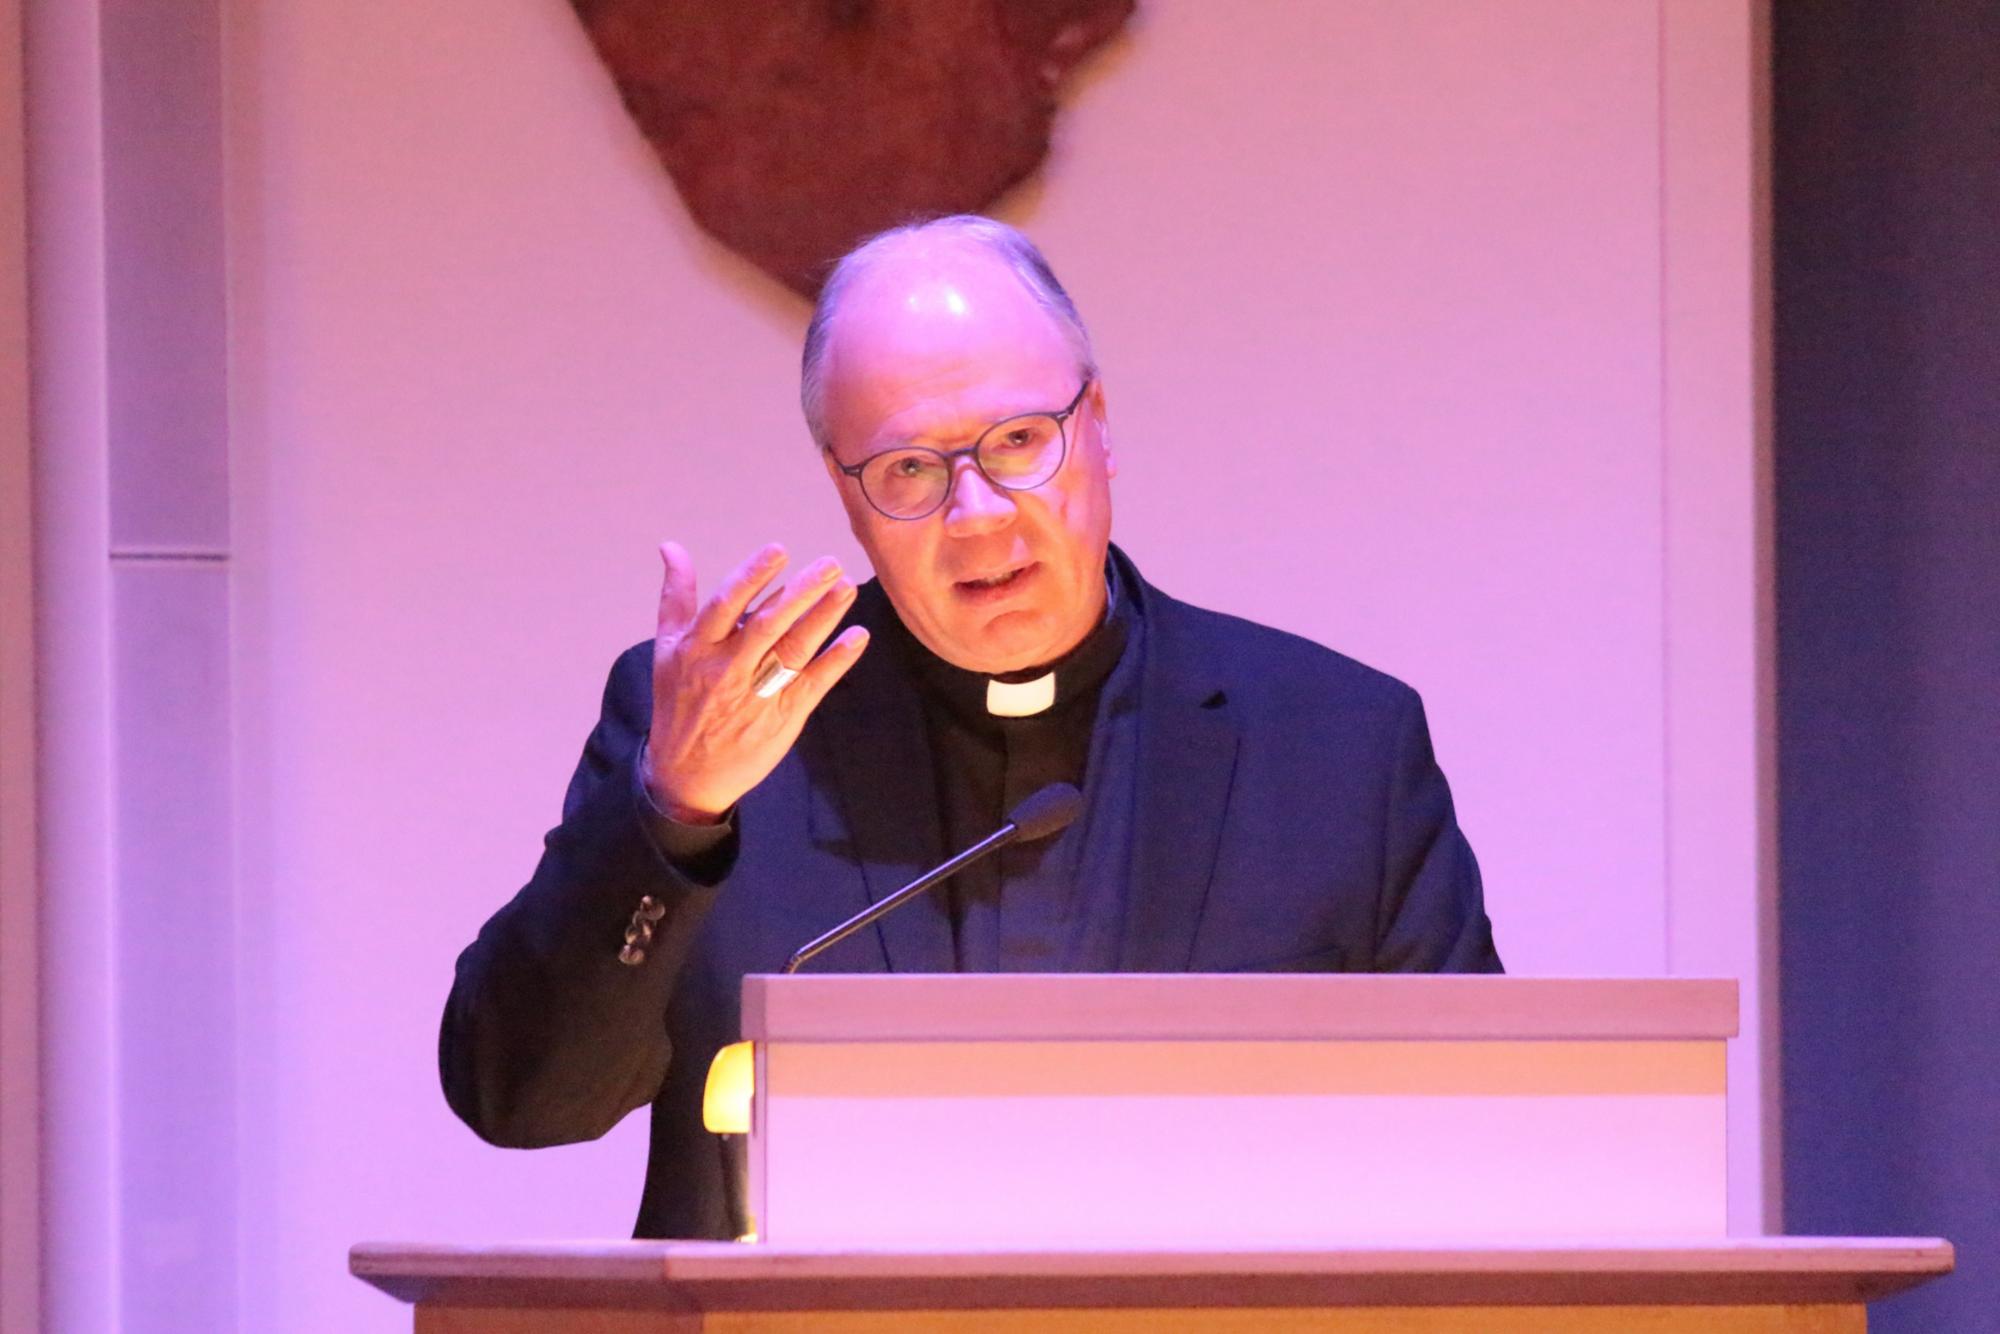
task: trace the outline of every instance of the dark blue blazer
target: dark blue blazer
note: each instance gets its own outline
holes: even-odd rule
[[[651,1149],[636,1236],[732,1237],[744,1224],[724,1144],[700,1125],[701,1091],[713,1052],[739,1036],[740,978],[778,970],[793,949],[956,851],[942,847],[932,762],[914,687],[877,633],[875,644],[819,706],[790,755],[737,808],[741,852],[720,884],[696,884],[658,851],[635,774],[651,711],[651,642],[626,651],[612,668],[601,711],[534,876],[461,954],[440,1031],[440,1070],[449,1105],[482,1137],[499,1146],[532,1147],[597,1138],[635,1107],[652,1104]],[[1182,603],[1150,587],[1114,548],[1145,623],[1132,871],[1121,971],[1500,971],[1475,861],[1459,830],[1416,693],[1400,682],[1302,638]],[[951,971],[950,922],[940,903],[918,901],[836,947],[813,964],[824,971]],[[642,964],[619,962],[626,929],[644,896],[668,909]],[[864,585],[849,618],[877,628],[894,612],[876,582]]]

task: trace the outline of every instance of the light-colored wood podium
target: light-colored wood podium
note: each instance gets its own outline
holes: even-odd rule
[[[1224,1334],[1442,1334],[1447,1330],[1479,1334],[1858,1334],[1866,1328],[1866,1303],[1950,1271],[1951,1247],[1933,1239],[1764,1239],[1642,1246],[1436,1246],[1420,1248],[1218,1252],[801,1250],[760,1244],[681,1242],[589,1242],[458,1247],[376,1244],[354,1248],[353,1273],[414,1307],[416,1334],[856,1334],[864,1331],[954,1334],[1176,1334],[1204,1330]]]
[[[1734,982],[1269,975],[756,976],[745,980],[744,1035],[752,1044],[747,1187],[761,1240],[752,1243],[610,1242],[472,1247],[372,1244],[353,1249],[353,1273],[415,1306],[419,1334],[527,1331],[1038,1331],[1774,1331],[1851,1334],[1865,1328],[1865,1303],[1951,1269],[1944,1241],[1725,1237],[1724,1044],[1737,1028]]]

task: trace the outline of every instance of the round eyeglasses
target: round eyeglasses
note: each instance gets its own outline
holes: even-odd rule
[[[834,461],[840,472],[857,480],[868,503],[885,517],[898,520],[922,520],[945,505],[956,477],[956,460],[969,455],[984,478],[994,486],[1007,491],[1026,491],[1044,485],[1058,473],[1067,454],[1066,421],[1075,413],[1093,380],[1087,376],[1069,404],[1058,412],[1021,414],[990,425],[971,446],[948,452],[917,446],[904,446],[878,452],[851,466]]]

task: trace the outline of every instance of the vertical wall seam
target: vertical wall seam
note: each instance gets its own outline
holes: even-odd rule
[[[1655,9],[1656,55],[1656,155],[1658,256],[1656,265],[1659,432],[1659,560],[1661,788],[1661,861],[1662,969],[1669,977],[1675,973],[1675,866],[1673,836],[1674,798],[1673,775],[1673,659],[1671,527],[1671,458],[1668,283],[1669,248],[1668,189],[1668,68],[1666,0],[1657,0]]]
[[[1753,211],[1753,264],[1751,301],[1753,424],[1753,563],[1758,573],[1753,615],[1757,803],[1756,910],[1760,1060],[1764,1226],[1768,1233],[1784,1231],[1781,991],[1778,907],[1778,844],[1775,423],[1772,150],[1772,18],[1770,0],[1750,0],[1753,54],[1751,195]]]

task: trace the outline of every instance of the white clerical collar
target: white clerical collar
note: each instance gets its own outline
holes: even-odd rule
[[[992,716],[1014,718],[1033,716],[1053,707],[1056,697],[1056,674],[1052,671],[1028,681],[1011,682],[995,678],[987,679],[986,710]]]

